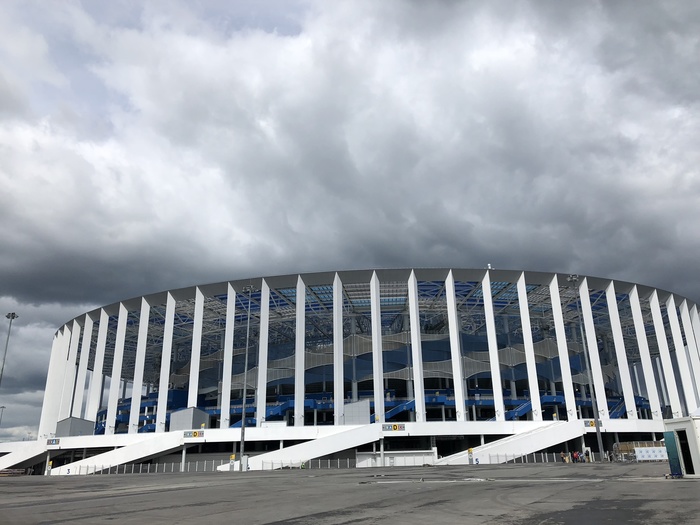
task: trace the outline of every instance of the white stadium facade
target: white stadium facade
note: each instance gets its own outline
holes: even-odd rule
[[[565,450],[611,451],[615,442],[661,439],[666,422],[690,416],[700,405],[699,313],[696,303],[674,293],[619,280],[541,272],[448,268],[341,271],[247,279],[171,290],[121,301],[78,316],[59,328],[54,338],[37,441],[0,444],[0,468],[27,468],[58,475],[99,472],[109,467],[153,465],[167,458],[211,460],[220,470],[244,468],[252,470],[302,464],[318,459],[357,465],[456,464],[501,462],[537,452],[554,456]]]

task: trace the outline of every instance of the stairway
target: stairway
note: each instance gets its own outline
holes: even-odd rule
[[[248,463],[248,470],[268,470],[276,465],[290,465],[299,466],[306,461],[363,445],[380,439],[382,424],[371,424],[353,428],[278,450],[250,457]],[[222,471],[230,471],[230,464],[224,464],[216,469]]]
[[[150,434],[142,441],[128,445],[81,460],[52,469],[51,475],[67,475],[92,473],[103,469],[122,464],[136,462],[180,448],[182,443],[183,435],[181,431],[168,433]]]
[[[481,464],[502,463],[506,462],[506,457],[523,456],[557,445],[581,436],[585,433],[585,428],[581,420],[558,422],[546,422],[541,426],[532,430],[513,435],[472,449],[471,459],[474,464]],[[470,464],[469,451],[463,451],[456,454],[442,458],[436,462],[436,465],[461,465]]]

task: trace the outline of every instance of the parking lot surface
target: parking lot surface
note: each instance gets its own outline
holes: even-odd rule
[[[294,525],[385,524],[504,524],[508,525],[629,523],[670,524],[700,524],[700,479],[667,480],[667,463],[639,464],[551,464],[332,470],[287,470],[272,472],[177,474],[134,474],[52,477],[31,476],[0,479],[0,523],[5,524],[78,524],[116,522],[121,524],[162,523],[176,524],[217,523]]]

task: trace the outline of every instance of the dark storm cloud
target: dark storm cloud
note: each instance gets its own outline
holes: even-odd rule
[[[402,266],[473,266],[571,272],[642,282],[700,299],[695,270],[698,255],[699,139],[700,9],[692,3],[436,2],[367,2],[352,3],[220,2],[185,3],[65,3],[47,10],[43,4],[9,4],[0,20],[0,218],[0,305],[23,316],[13,330],[12,379],[1,387],[12,391],[14,402],[38,407],[52,334],[60,324],[96,306],[163,289],[258,275],[337,269]],[[6,414],[21,434],[39,417],[28,408],[26,419]]]

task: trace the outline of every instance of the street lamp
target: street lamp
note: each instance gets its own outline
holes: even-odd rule
[[[9,342],[12,323],[14,319],[18,318],[18,315],[13,312],[5,315],[9,320],[9,324],[5,346],[2,360],[2,364],[0,368],[0,384],[1,386],[4,370],[6,357],[8,349]]]
[[[248,297],[247,316],[246,339],[244,365],[243,392],[241,428],[240,449],[240,456],[239,467],[240,471],[243,471],[244,465],[245,439],[246,417],[247,380],[249,346],[251,307],[251,298],[253,287],[249,285],[243,288],[243,292],[247,293]]]
[[[604,451],[600,427],[599,415],[595,391],[592,381],[591,370],[587,344],[579,305],[580,301],[580,291],[578,287],[579,278],[577,274],[567,276],[567,281],[573,284],[576,291],[576,296],[577,300],[576,304],[578,320],[583,348],[583,352],[585,360],[589,390],[591,395],[591,399],[594,416],[594,425],[595,425],[597,441],[602,460]]]

